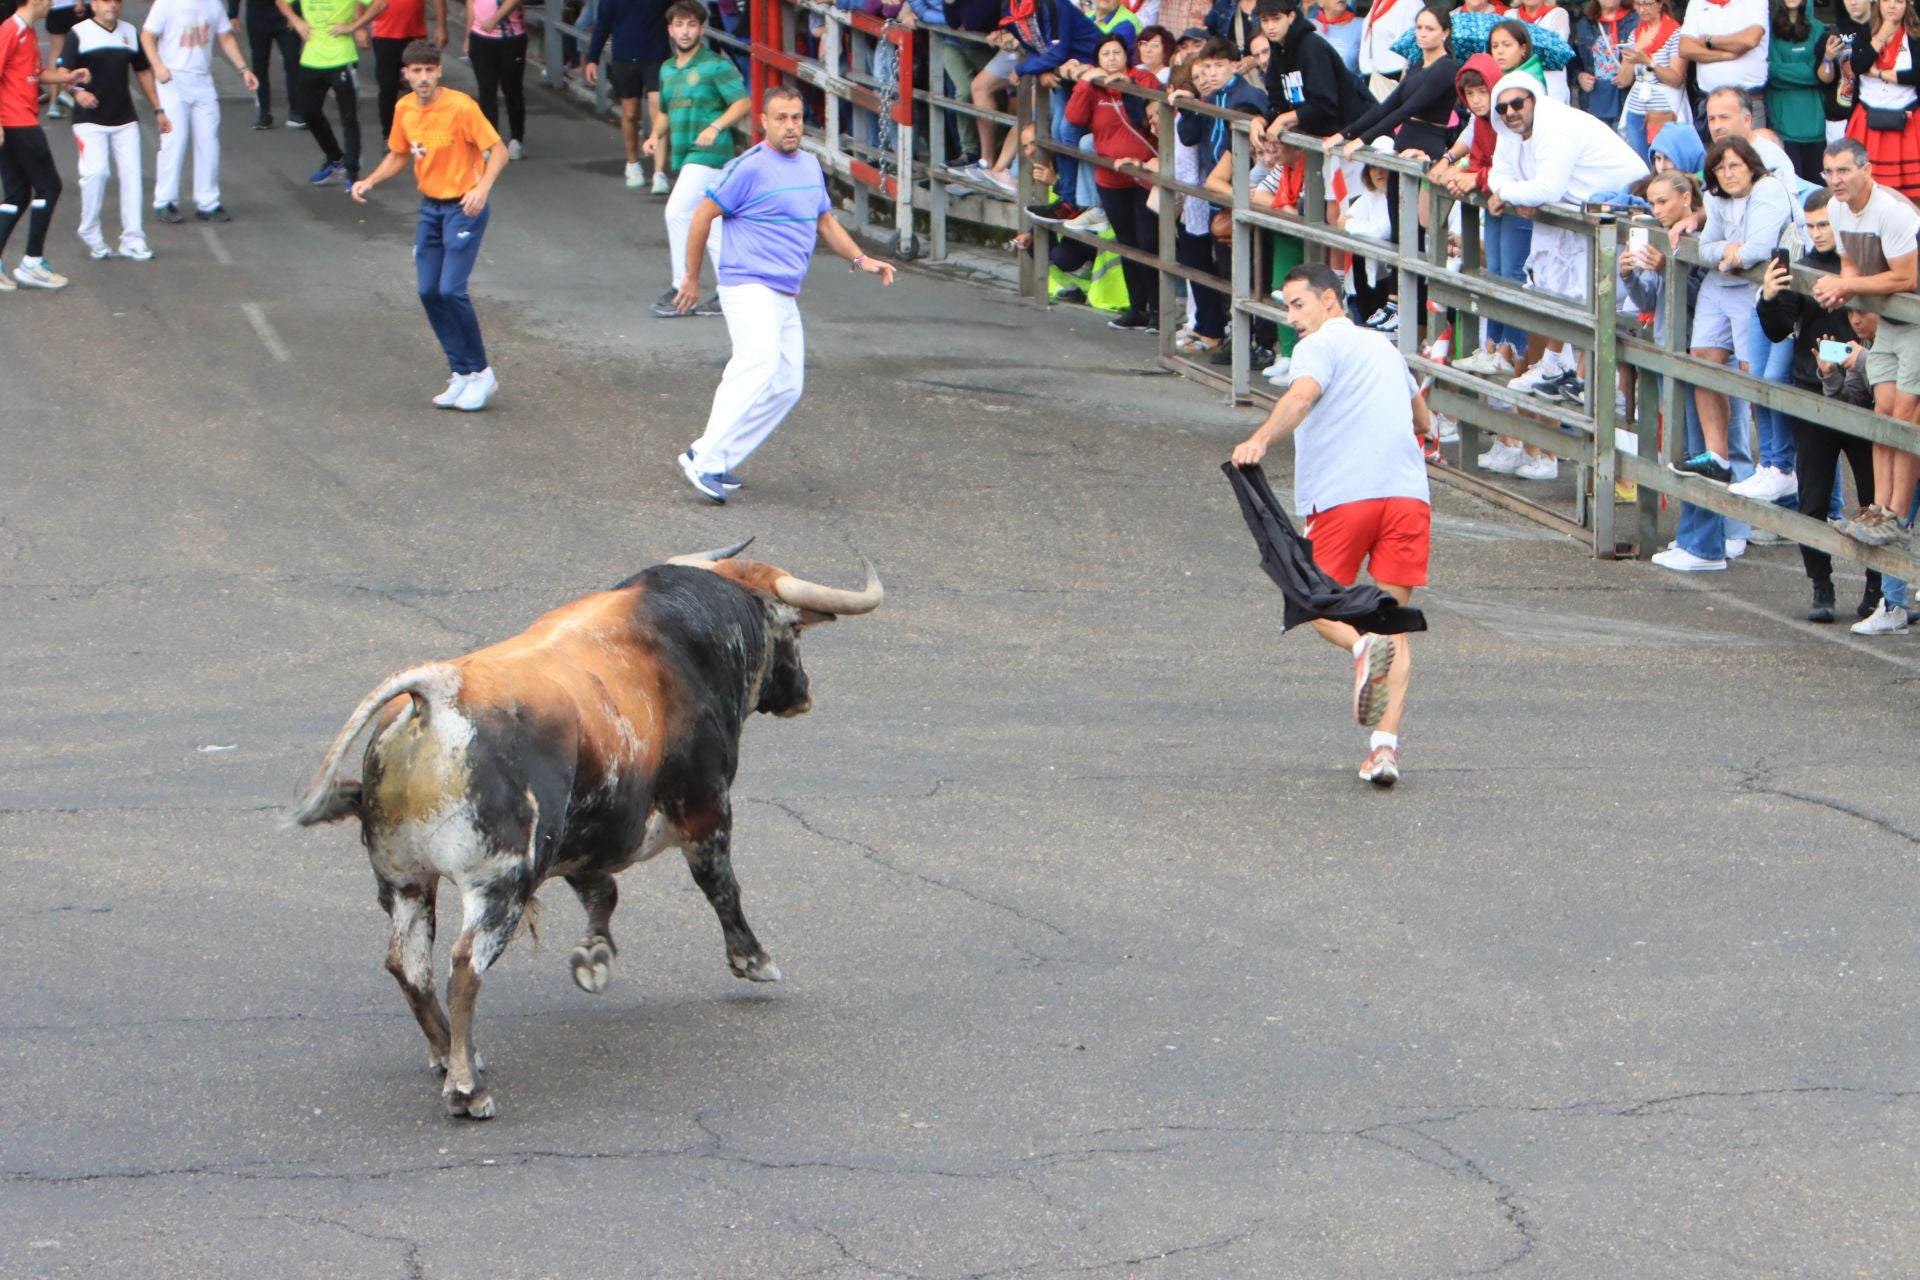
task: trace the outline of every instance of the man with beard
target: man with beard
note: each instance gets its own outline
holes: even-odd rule
[[[735,127],[751,109],[746,87],[733,60],[705,47],[703,40],[708,14],[699,0],[678,0],[667,9],[667,29],[673,56],[660,73],[660,94],[664,110],[657,111],[643,150],[661,173],[677,167],[677,176],[666,205],[665,218],[669,238],[671,287],[652,307],[653,315],[667,319],[684,314],[675,303],[683,281],[679,273],[686,262],[686,243],[695,213],[709,186],[737,153]],[[707,250],[717,263],[720,253],[721,222],[713,221]],[[719,315],[717,300],[697,305],[691,315]]]

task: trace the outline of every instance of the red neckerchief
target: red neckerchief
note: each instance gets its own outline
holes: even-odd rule
[[[1616,48],[1620,44],[1618,27],[1630,15],[1630,11],[1623,9],[1616,12],[1614,16],[1609,18],[1603,13],[1599,20],[1607,29],[1608,38]]]
[[[1904,31],[1894,39],[1890,40],[1876,58],[1876,68],[1880,70],[1894,70],[1900,53],[1906,42]]]
[[[1315,23],[1322,32],[1329,30],[1333,27],[1347,24],[1354,20],[1356,16],[1350,8],[1342,11],[1341,17],[1335,19],[1327,16],[1322,8],[1316,10]]]
[[[1650,56],[1664,46],[1680,25],[1671,15],[1663,13],[1660,22],[1651,28],[1643,26],[1637,29],[1633,38],[1635,43],[1642,51]],[[1654,37],[1650,42],[1644,38],[1649,34]]]
[[[1539,8],[1531,10],[1523,3],[1512,10],[1518,14],[1521,20],[1530,24],[1537,25],[1542,18],[1556,7],[1553,3],[1542,4]],[[1730,0],[1718,0],[1723,4]]]
[[[1037,44],[1032,26],[1032,22],[1037,4],[1037,0],[1011,0],[1007,18],[1003,20],[1001,25],[1014,27],[1016,34],[1021,36],[1029,46]]]
[[[1385,0],[1385,3],[1376,3],[1369,12],[1366,19],[1366,28],[1370,29],[1394,7],[1398,0]]]

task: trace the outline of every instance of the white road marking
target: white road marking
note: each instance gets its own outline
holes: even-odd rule
[[[209,248],[211,254],[217,263],[224,266],[233,266],[235,261],[212,226],[203,224],[199,229]]]
[[[283,363],[290,362],[290,353],[280,339],[258,304],[250,303],[242,303],[241,308],[269,353],[277,361]]]

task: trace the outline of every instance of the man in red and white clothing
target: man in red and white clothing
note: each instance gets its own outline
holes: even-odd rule
[[[1765,127],[1764,90],[1768,82],[1770,15],[1767,0],[1689,0],[1681,30],[1680,54],[1694,67],[1702,103],[1716,91],[1728,87],[1745,89],[1752,98],[1756,125]],[[1697,130],[1705,137],[1708,131],[1702,122]]]
[[[1430,432],[1430,414],[1405,360],[1385,335],[1355,325],[1346,315],[1341,278],[1325,265],[1314,263],[1289,270],[1282,287],[1289,322],[1301,336],[1290,359],[1291,385],[1259,428],[1232,452],[1237,466],[1257,465],[1272,445],[1292,434],[1295,440],[1295,502],[1318,567],[1341,585],[1353,585],[1364,562],[1378,587],[1403,606],[1428,579],[1431,513],[1426,467],[1415,435]],[[1398,737],[1411,670],[1408,636],[1362,634],[1347,623],[1318,618],[1311,625],[1323,637],[1352,655],[1354,666],[1353,712],[1360,725],[1374,730],[1359,777],[1380,786],[1391,786],[1399,777]]]
[[[39,117],[41,85],[84,85],[90,78],[88,71],[44,67],[35,26],[47,16],[51,0],[27,0],[0,25],[0,253],[4,248],[23,212],[29,216],[25,252],[9,280],[0,264],[0,291],[13,291],[20,284],[46,289],[66,287],[68,279],[48,267],[42,254],[53,211],[63,187]]]

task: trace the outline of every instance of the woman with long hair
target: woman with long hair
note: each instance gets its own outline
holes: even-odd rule
[[[1620,82],[1621,52],[1637,27],[1638,18],[1628,0],[1589,0],[1575,31],[1577,104],[1596,117],[1618,125],[1623,114],[1626,86]]]
[[[1910,0],[1876,0],[1871,9],[1871,39],[1856,40],[1851,63],[1858,78],[1857,101],[1845,134],[1866,145],[1877,183],[1894,188],[1910,199],[1920,198],[1920,119],[1916,119],[1915,105],[1920,102],[1920,9]]]
[[[1799,176],[1810,183],[1824,185],[1821,169],[1826,136],[1824,102],[1825,26],[1810,15],[1808,0],[1776,0],[1772,13],[1769,52],[1769,75],[1766,93],[1767,124],[1777,133]]]
[[[1628,91],[1622,123],[1622,134],[1643,160],[1648,159],[1650,143],[1669,122],[1692,115],[1686,96],[1688,61],[1680,53],[1681,25],[1671,12],[1670,0],[1633,0],[1637,26],[1631,39],[1621,47],[1616,83]]]

